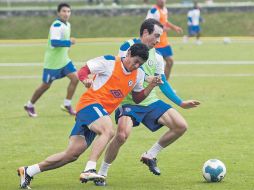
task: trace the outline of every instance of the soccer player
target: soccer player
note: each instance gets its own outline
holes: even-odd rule
[[[167,36],[167,32],[171,29],[177,32],[178,33],[182,33],[183,31],[181,27],[175,25],[168,21],[168,12],[166,6],[166,0],[156,0],[156,4],[149,10],[147,14],[146,19],[151,18],[158,20],[163,26],[163,33],[160,38],[160,41],[155,47],[161,54],[163,57],[166,63],[165,68],[165,75],[167,80],[168,80],[173,66],[173,51],[171,46],[169,43]]]
[[[199,7],[197,2],[194,2],[194,6],[193,9],[189,10],[187,15],[188,19],[188,37],[192,37],[195,36],[196,38],[196,44],[201,46],[202,42],[200,39],[201,33],[200,22],[204,21],[203,20],[201,16]],[[188,39],[187,37],[186,42]]]
[[[106,151],[104,160],[102,163],[98,174],[106,177],[111,163],[115,160],[121,146],[125,143],[131,132],[133,126],[139,126],[142,122],[150,131],[155,132],[163,126],[167,126],[168,130],[151,148],[142,155],[141,160],[143,162],[148,166],[150,171],[156,175],[160,175],[160,171],[156,164],[157,164],[156,157],[158,153],[183,135],[187,128],[187,124],[184,118],[170,105],[160,100],[154,88],[147,98],[138,105],[136,105],[129,94],[124,100],[119,108],[115,111],[115,118],[118,125],[117,132]],[[147,81],[149,81],[151,76],[161,76],[163,83],[159,87],[163,94],[170,100],[179,106],[185,109],[192,108],[198,106],[199,102],[195,100],[191,100],[183,101],[176,95],[170,85],[167,81],[164,72],[164,62],[162,57],[154,47],[159,41],[160,36],[163,32],[163,27],[157,20],[151,19],[147,19],[142,24],[140,30],[140,39],[133,39],[126,42],[120,47],[119,54],[120,56],[124,57],[132,44],[144,43],[150,48],[148,60],[141,66],[145,72]],[[95,185],[102,186],[106,185],[105,179],[95,181]],[[144,86],[145,87],[149,84],[145,81]]]
[[[81,96],[76,108],[77,112],[76,121],[69,138],[69,146],[63,152],[55,154],[36,164],[26,167],[21,167],[17,170],[20,177],[20,184],[21,188],[29,188],[30,182],[34,175],[45,171],[54,169],[65,165],[78,159],[79,156],[87,149],[94,139],[97,134],[98,136],[94,142],[90,156],[85,168],[80,177],[80,182],[85,182],[96,179],[103,179],[104,177],[97,174],[96,171],[96,163],[107,144],[114,135],[113,125],[109,115],[117,108],[126,95],[127,95],[132,91],[133,98],[136,103],[141,102],[151,91],[156,85],[160,85],[162,82],[159,77],[154,77],[145,89],[143,88],[143,84],[145,73],[138,67],[141,65],[147,60],[149,55],[147,46],[143,44],[135,44],[129,49],[125,58],[122,58],[109,55],[96,58],[88,61],[86,66],[82,67],[78,74],[81,81],[89,89]],[[95,75],[94,79],[87,78],[89,74]]]
[[[37,88],[33,94],[31,99],[25,104],[24,108],[27,112],[30,117],[37,117],[37,113],[35,111],[35,107],[34,105],[37,101],[50,87],[53,81],[67,76],[70,80],[67,90],[67,94],[64,100],[64,104],[60,106],[62,110],[67,112],[71,115],[76,115],[75,111],[71,108],[71,100],[75,91],[76,87],[78,83],[78,79],[76,69],[68,55],[69,48],[75,44],[75,38],[70,38],[71,28],[70,24],[68,21],[71,15],[71,6],[65,3],[60,3],[57,8],[58,19],[53,22],[50,28],[48,40],[47,48],[44,59],[43,80],[42,84]]]

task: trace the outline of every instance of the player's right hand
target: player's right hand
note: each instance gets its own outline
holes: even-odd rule
[[[183,101],[180,106],[185,109],[193,108],[198,106],[199,104],[200,106],[200,102],[196,100],[186,100],[188,101]]]
[[[75,38],[71,38],[70,40],[72,45],[76,44],[76,39]]]
[[[86,88],[90,88],[92,86],[93,82],[93,80],[91,79],[86,79],[81,82],[85,85]]]

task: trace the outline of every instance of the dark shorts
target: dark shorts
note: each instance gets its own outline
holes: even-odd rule
[[[115,112],[115,117],[116,123],[118,123],[118,119],[122,116],[127,116],[131,117],[133,121],[133,125],[136,126],[140,125],[140,123],[143,123],[149,130],[153,132],[156,131],[162,127],[164,125],[158,124],[158,120],[168,109],[172,108],[170,105],[160,100],[157,101],[147,106],[135,105],[125,104],[118,108]]]
[[[53,82],[54,80],[59,79],[64,77],[70,73],[76,72],[76,69],[72,62],[69,62],[67,65],[62,68],[58,69],[43,69],[43,82],[47,84],[49,84]]]
[[[172,57],[173,55],[173,51],[171,46],[169,45],[167,46],[166,46],[162,48],[156,48],[156,50],[160,52],[160,54],[164,57]]]
[[[191,36],[199,34],[201,29],[200,30],[200,26],[189,26],[188,29],[189,36]]]
[[[92,104],[88,106],[79,111],[76,115],[76,122],[71,132],[70,136],[79,135],[84,136],[86,140],[87,146],[90,146],[96,136],[96,133],[92,131],[88,128],[89,125],[101,117],[107,115],[109,115],[105,109],[99,104]]]

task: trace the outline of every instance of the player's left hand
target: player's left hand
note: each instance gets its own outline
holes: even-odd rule
[[[163,84],[163,82],[160,75],[156,76],[152,76],[152,78],[150,78],[150,82],[149,82],[153,87],[158,86],[162,84]]]
[[[180,106],[185,109],[193,108],[198,106],[199,104],[200,106],[200,102],[196,100],[186,100],[188,101],[183,101],[181,105]]]

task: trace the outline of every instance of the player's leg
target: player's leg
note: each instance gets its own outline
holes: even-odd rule
[[[78,78],[75,66],[70,62],[63,68],[62,69],[63,77],[65,76],[69,78],[70,80],[69,84],[67,88],[67,94],[65,99],[64,100],[64,104],[60,106],[62,110],[67,112],[71,115],[75,115],[77,113],[72,109],[71,102],[71,101],[75,92],[77,86],[79,81]]]
[[[28,101],[24,106],[24,108],[27,112],[30,117],[37,117],[37,113],[35,111],[35,105],[34,105],[41,96],[50,88],[51,84],[52,83],[45,83],[43,82],[35,91],[32,96],[31,100]]]
[[[96,165],[97,161],[106,147],[110,140],[113,138],[114,134],[113,124],[110,117],[105,115],[106,116],[101,117],[89,125],[90,130],[97,134],[98,136],[95,140],[92,146],[92,149],[89,157],[89,161],[88,161],[84,170],[81,174],[80,176],[80,180],[82,183],[85,182],[93,180],[101,180],[105,179],[99,175],[96,174]]]
[[[157,166],[157,161],[156,157],[159,153],[162,150],[175,141],[181,136],[182,136],[187,129],[187,124],[183,117],[174,109],[170,108],[161,116],[160,116],[158,120],[158,124],[167,126],[169,129],[149,150],[142,155],[141,160],[147,165],[148,165],[150,171],[154,173],[156,175],[160,175],[160,171],[158,167]],[[155,130],[157,130],[156,125],[154,129]]]
[[[164,70],[167,81],[169,79],[170,75],[173,65],[174,62],[173,57],[173,51],[170,45],[169,45],[167,46],[166,46],[162,48],[156,48],[156,50],[160,52],[160,53],[163,57],[165,61],[165,70]]]
[[[33,176],[42,172],[53,169],[58,168],[76,160],[77,160],[80,155],[86,150],[87,146],[85,138],[82,136],[77,135],[75,136],[71,136],[69,140],[69,144],[66,150],[63,150],[65,151],[50,156],[43,161],[37,164],[32,165],[27,167],[21,167],[18,169],[18,173],[20,177],[20,184],[21,188],[29,188],[30,182],[32,180]]]
[[[161,147],[165,148],[166,147],[172,143],[184,134],[188,127],[187,123],[183,117],[174,109],[171,108],[166,112],[159,118],[158,123],[168,127],[170,129],[159,139],[158,143]]]

